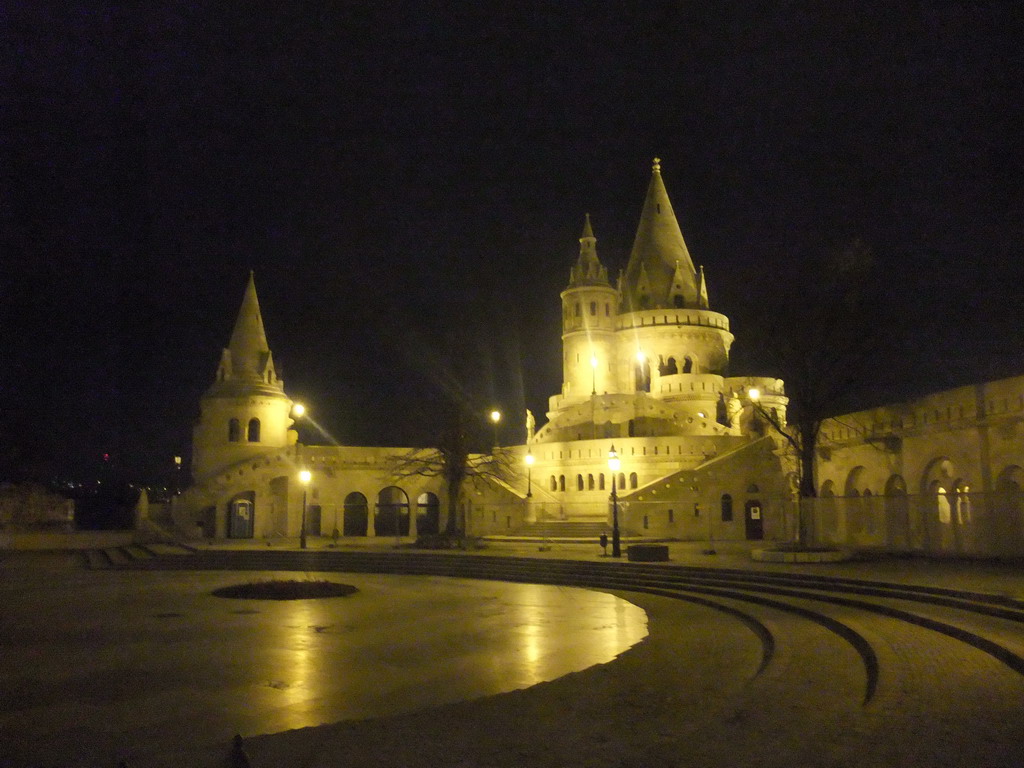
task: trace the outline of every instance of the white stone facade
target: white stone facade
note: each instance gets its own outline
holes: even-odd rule
[[[673,538],[757,538],[774,533],[771,499],[786,495],[778,447],[755,416],[746,393],[754,387],[762,392],[760,403],[784,420],[787,401],[781,380],[764,377],[729,377],[728,357],[733,338],[727,317],[710,309],[703,268],[695,269],[675,217],[656,160],[628,266],[613,287],[597,253],[597,241],[587,217],[568,287],[562,293],[563,386],[551,399],[547,421],[526,445],[508,449],[521,473],[509,483],[468,483],[458,509],[470,534],[516,534],[541,520],[607,521],[613,480],[607,457],[614,444],[623,464],[614,486],[621,501],[621,527],[630,533]],[[225,349],[212,386],[204,396],[193,436],[193,487],[176,500],[174,518],[179,530],[209,538],[299,536],[305,492],[308,531],[317,535],[395,535],[395,514],[401,519],[397,533],[410,535],[444,526],[444,487],[438,478],[394,479],[388,459],[406,448],[297,445],[291,402],[275,372],[251,276],[230,343]],[[309,468],[314,479],[304,489],[297,480],[300,468]]]

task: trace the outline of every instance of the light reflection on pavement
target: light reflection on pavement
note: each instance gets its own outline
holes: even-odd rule
[[[5,606],[0,626],[0,743],[16,745],[15,755],[40,757],[63,749],[103,757],[126,747],[168,748],[226,741],[235,731],[247,736],[340,721],[390,715],[526,687],[610,660],[647,636],[647,617],[640,608],[609,594],[575,588],[428,577],[339,574],[315,575],[355,585],[360,592],[345,598],[291,601],[226,600],[209,594],[218,586],[270,578],[304,578],[293,573],[58,572],[50,583],[20,590],[10,581],[0,590]]]

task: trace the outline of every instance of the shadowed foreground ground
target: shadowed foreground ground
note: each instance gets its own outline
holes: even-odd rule
[[[770,661],[760,670],[765,657],[764,641],[733,615],[702,605],[635,592],[616,592],[648,612],[648,637],[613,661],[520,691],[423,710],[407,715],[341,723],[248,738],[245,745],[254,766],[308,767],[319,766],[473,766],[608,766],[612,768],[654,766],[1017,766],[1024,751],[1024,676],[996,657],[936,631],[840,605],[828,607],[827,613],[866,640],[878,662],[877,688],[865,705],[865,667],[853,648],[827,629],[787,610],[732,601],[760,621],[772,637]],[[775,573],[809,572],[863,578],[873,574],[887,580],[965,587],[1022,597],[1024,580],[1017,568],[982,564],[880,562],[815,567],[769,567]],[[984,634],[1012,654],[1024,655],[1024,634],[1018,625],[943,607],[912,605],[917,614]],[[137,768],[212,768],[225,765],[229,733],[221,748],[190,744],[182,749],[127,755]],[[694,561],[687,551],[673,549],[674,562]],[[743,559],[718,558],[714,565],[743,566]],[[591,557],[569,550],[543,556]],[[788,605],[809,606],[809,600],[793,597]],[[879,605],[895,605],[896,601],[878,598]]]

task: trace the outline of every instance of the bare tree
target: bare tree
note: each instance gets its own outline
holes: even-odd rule
[[[389,470],[395,479],[415,477],[442,478],[445,485],[447,504],[446,534],[455,537],[465,534],[465,522],[459,514],[459,504],[466,481],[478,485],[490,482],[505,483],[513,478],[512,462],[509,452],[496,447],[489,452],[474,452],[472,447],[481,445],[482,416],[466,408],[456,406],[446,409],[446,421],[437,434],[432,447],[414,448],[391,457]]]
[[[811,275],[773,287],[764,309],[771,322],[760,324],[754,340],[784,380],[790,403],[786,423],[755,402],[757,415],[787,442],[796,455],[800,498],[813,498],[818,494],[815,473],[818,439],[823,422],[850,405],[879,375],[881,367],[873,362],[886,359],[882,349],[890,342],[883,334],[884,320],[878,316],[873,256],[870,248],[857,238],[828,251]],[[799,536],[802,543],[803,526],[801,521]]]
[[[468,323],[463,327],[438,329],[430,327],[423,317],[404,326],[401,338],[392,340],[394,351],[417,375],[425,407],[419,409],[406,420],[415,436],[415,443],[422,446],[390,457],[390,471],[395,480],[413,477],[441,478],[445,485],[447,513],[445,531],[450,537],[465,534],[465,521],[458,515],[465,484],[508,483],[515,475],[511,453],[493,446],[485,415],[494,407],[493,394],[485,391],[488,380],[480,361],[486,359],[489,353],[488,339],[483,338],[478,323]]]

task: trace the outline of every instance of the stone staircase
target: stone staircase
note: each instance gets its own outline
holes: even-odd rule
[[[152,543],[89,549],[83,551],[86,566],[92,569],[101,569],[115,567],[135,567],[150,561],[155,565],[168,557],[181,557],[193,554],[194,550],[183,545],[159,543]]]
[[[523,527],[515,534],[514,538],[522,538],[532,540],[556,539],[562,541],[596,542],[602,533],[611,536],[611,528],[605,521],[555,521],[550,520],[535,522]]]

